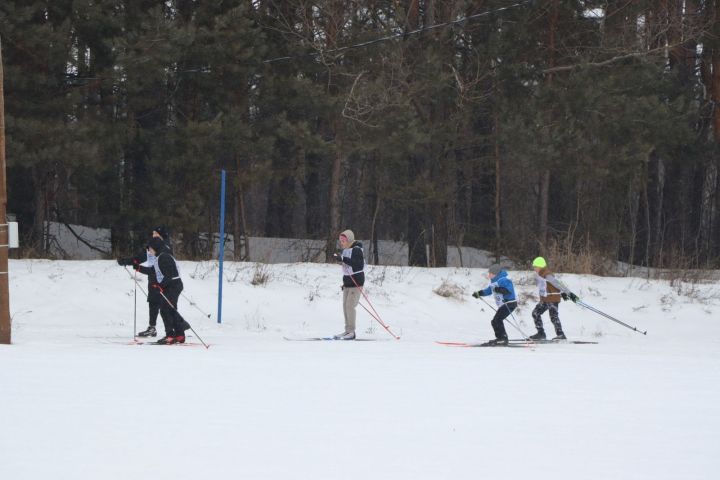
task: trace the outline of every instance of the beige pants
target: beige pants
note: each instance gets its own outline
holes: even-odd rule
[[[345,321],[345,333],[354,333],[356,329],[356,308],[359,302],[361,294],[360,288],[354,287],[344,287],[343,292],[343,306]]]

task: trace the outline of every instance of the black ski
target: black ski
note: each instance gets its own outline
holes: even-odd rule
[[[364,338],[356,338],[351,340],[339,339],[332,337],[306,337],[300,338],[282,337],[288,341],[337,341],[341,342],[364,341],[378,341],[378,339]]]
[[[598,342],[592,341],[561,340],[546,339],[540,340],[514,339],[509,340],[511,343],[550,344],[576,344],[580,345],[585,344],[598,344]]]
[[[131,345],[146,346],[150,345],[163,346],[189,346],[187,347],[196,346],[204,346],[200,343],[193,342],[175,343],[171,344],[159,343],[156,341],[148,341],[132,340],[134,341],[120,342],[107,342],[110,343],[114,343],[124,345]]]
[[[515,342],[517,343],[499,344],[490,342],[478,343],[454,342],[450,342],[436,341],[435,343],[446,346],[453,347],[496,347],[500,348],[505,347],[515,348],[532,346],[532,343],[527,342],[523,343]]]

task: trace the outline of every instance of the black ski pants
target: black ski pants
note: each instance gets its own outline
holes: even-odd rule
[[[160,311],[161,305],[156,298],[151,301],[148,297],[149,315],[149,326],[155,327],[157,323],[157,318]],[[164,301],[160,296],[160,301]]]
[[[557,335],[563,334],[563,331],[559,317],[559,302],[539,302],[534,309],[532,313],[535,325],[538,331],[544,331],[542,316],[546,311],[549,311],[551,321],[554,326]]]
[[[506,330],[504,325],[504,321],[517,307],[517,302],[515,301],[506,303],[500,307],[499,307],[494,317],[491,322],[496,338],[497,339],[506,339],[507,335]]]
[[[166,336],[176,336],[184,334],[184,322],[177,310],[178,302],[179,297],[183,289],[183,285],[182,281],[178,279],[173,281],[165,288],[164,293],[165,298],[161,297],[162,301],[160,308],[160,314],[165,325]]]
[[[152,287],[153,284],[157,283],[155,274],[148,275],[148,292],[147,299],[149,310],[149,325],[153,327],[157,326],[157,317],[161,310],[162,305],[165,301],[160,294],[158,290]],[[165,323],[164,318],[163,321]]]

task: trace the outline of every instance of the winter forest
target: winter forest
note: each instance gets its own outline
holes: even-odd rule
[[[210,258],[199,240],[204,232],[219,232],[219,180],[221,168],[228,172],[226,230],[237,239],[256,236],[325,239],[332,254],[338,232],[351,227],[361,239],[406,241],[411,265],[445,266],[448,246],[459,245],[488,249],[521,261],[537,254],[547,255],[559,270],[597,273],[606,259],[654,267],[720,267],[720,215],[718,203],[720,147],[720,0],[324,0],[161,0],[5,0],[0,3],[0,36],[4,61],[9,207],[20,223],[24,256],[44,256],[44,230],[47,221],[111,228],[114,253],[140,248],[151,224],[166,224],[174,233],[177,254],[186,259]],[[236,260],[252,245],[237,241]]]

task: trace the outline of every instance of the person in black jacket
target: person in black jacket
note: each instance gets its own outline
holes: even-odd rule
[[[154,272],[156,282],[151,285],[151,289],[157,291],[161,299],[160,313],[165,321],[166,336],[156,342],[162,344],[185,343],[185,337],[184,332],[188,326],[178,311],[178,300],[183,288],[183,283],[181,279],[177,263],[165,243],[158,237],[151,239],[147,250],[156,258],[153,267],[136,266],[136,270],[149,275]]]
[[[152,289],[151,285],[157,282],[154,271],[148,273],[148,292],[147,299],[149,310],[149,325],[146,330],[138,333],[139,337],[157,337],[157,332],[156,327],[158,314],[163,300],[156,289]],[[146,263],[150,266],[154,265],[155,259],[154,255],[148,255],[147,247],[144,251],[132,257],[122,258],[117,259],[117,263],[122,266],[135,266]],[[162,239],[172,255],[172,249],[168,232],[166,228],[162,226],[158,226],[153,229],[151,238],[157,238]],[[164,317],[162,322],[166,323]]]
[[[337,260],[342,263],[343,275],[343,306],[345,321],[345,331],[333,337],[339,340],[354,340],[356,337],[356,308],[359,302],[365,280],[364,269],[364,254],[361,242],[355,240],[354,233],[350,230],[344,230],[339,237],[339,241],[343,252],[333,255]]]

